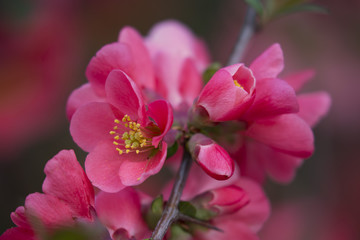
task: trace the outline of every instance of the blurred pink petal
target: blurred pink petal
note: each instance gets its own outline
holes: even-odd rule
[[[98,96],[94,91],[91,85],[92,84],[86,83],[73,91],[69,97],[67,104],[66,111],[68,119],[71,120],[72,116],[79,107],[91,102],[103,102],[106,100],[103,98]]]
[[[262,79],[271,78],[276,78],[280,72],[282,72],[284,65],[283,53],[281,48],[279,44],[273,44],[258,57],[254,60],[250,66],[250,68],[253,72],[255,77],[258,81]]]
[[[299,111],[298,115],[303,119],[312,127],[316,125],[320,120],[323,117],[328,113],[331,103],[331,98],[329,94],[327,92],[319,91],[320,92],[316,92],[303,94],[298,95],[298,99],[300,107],[300,111]]]
[[[268,119],[260,120],[250,125],[245,134],[249,137],[285,153],[291,154],[291,155],[304,158],[310,157],[314,150],[313,141],[313,134],[310,128],[301,118],[294,114],[285,114],[278,117]]]
[[[106,226],[110,233],[113,239],[118,239],[117,236],[121,231],[122,236],[128,239],[143,239],[150,236],[150,232],[145,223],[142,216],[140,200],[138,194],[134,189],[130,188],[126,188],[116,193],[111,193],[101,192],[97,195],[95,204],[98,216],[101,222]]]

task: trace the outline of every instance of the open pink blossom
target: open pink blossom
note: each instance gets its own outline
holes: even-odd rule
[[[105,89],[107,98],[107,102],[92,102],[82,106],[75,112],[71,120],[70,129],[71,134],[75,142],[86,151],[90,152],[86,159],[85,166],[86,172],[93,184],[102,190],[108,192],[116,192],[129,185],[137,185],[141,183],[150,176],[159,172],[165,161],[167,150],[167,144],[161,140],[171,127],[173,119],[171,106],[166,101],[162,100],[154,101],[146,106],[140,91],[134,82],[123,71],[117,70],[113,70],[109,75],[106,81]]]
[[[242,116],[242,120],[248,124],[247,129],[240,133],[244,141],[240,150],[233,154],[233,158],[237,159],[244,175],[248,176],[260,182],[264,181],[266,174],[278,182],[290,182],[295,175],[295,170],[301,165],[304,158],[310,157],[314,149],[313,144],[313,134],[310,127],[314,125],[328,111],[330,104],[330,98],[327,93],[319,92],[308,94],[295,95],[299,111],[296,113],[292,113],[295,109],[295,105],[288,104],[294,101],[294,95],[289,91],[281,98],[270,100],[273,95],[281,95],[278,89],[271,88],[271,85],[277,82],[284,86],[283,89],[288,89],[299,90],[304,83],[313,75],[311,71],[305,71],[288,77],[286,81],[278,79],[274,80],[261,80],[257,82],[257,94],[253,106]],[[280,48],[275,45],[269,49],[252,64],[251,68],[261,66],[265,68],[269,65],[270,73],[274,73],[271,67],[282,61],[278,61],[282,55]],[[275,51],[279,53],[273,55],[278,57],[272,58],[270,53]],[[273,106],[273,112],[268,111],[270,106]],[[262,71],[264,75],[266,71]]]
[[[116,193],[112,193],[100,192],[96,197],[95,205],[98,217],[108,230],[112,239],[144,239],[150,237],[151,233],[142,217],[142,208],[138,192],[130,187],[128,187]]]
[[[94,191],[92,186],[76,158],[73,150],[62,150],[50,160],[48,162],[45,167],[45,171],[46,177],[43,184],[43,189],[44,193],[35,193],[28,195],[25,201],[25,206],[18,207],[15,212],[11,213],[11,217],[13,221],[17,226],[6,231],[0,238],[1,240],[32,239],[41,239],[38,235],[45,230],[50,232],[59,228],[71,226],[75,224],[77,220],[86,221],[93,221],[92,209],[94,208]]]
[[[209,56],[204,44],[200,39],[196,38],[192,32],[184,25],[174,20],[168,20],[156,24],[150,31],[146,39],[146,44],[149,50],[153,62],[156,79],[156,90],[159,94],[170,102],[176,110],[182,103],[190,107],[194,100],[198,95],[201,90],[203,84],[202,79],[202,74],[209,63]]]
[[[214,141],[210,138],[202,134],[196,134],[191,137],[188,144],[190,152],[193,158],[208,175],[218,180],[222,180],[230,178],[233,174],[234,170],[234,162],[229,155],[225,149],[220,146]]]
[[[200,107],[204,108],[209,116],[209,118],[212,122],[235,120],[256,120],[254,119],[269,117],[287,113],[295,113],[299,111],[296,95],[292,87],[288,85],[284,80],[277,79],[278,74],[283,70],[283,57],[281,49],[278,44],[274,44],[253,62],[248,69],[242,64],[237,64],[221,69],[215,73],[208,83],[201,92],[195,107]]]

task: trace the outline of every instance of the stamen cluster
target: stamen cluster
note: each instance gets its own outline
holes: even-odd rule
[[[115,148],[120,155],[124,153],[128,154],[129,153],[134,152],[138,155],[141,151],[141,149],[146,149],[151,147],[151,138],[145,137],[143,133],[143,129],[140,124],[135,121],[132,121],[129,115],[125,114],[121,121],[118,119],[113,120],[116,124],[110,132],[111,136],[115,134],[113,144],[118,147]],[[121,135],[117,130],[122,129],[124,127],[130,130],[124,131]],[[118,140],[122,140],[124,142],[119,144]],[[124,148],[120,148],[120,146],[123,147]]]

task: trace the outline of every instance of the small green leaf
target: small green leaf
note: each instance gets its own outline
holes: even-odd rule
[[[178,207],[180,212],[186,215],[191,217],[195,217],[196,215],[196,211],[197,211],[195,207],[196,206],[193,206],[190,202],[182,201],[179,203],[179,207]]]
[[[204,72],[203,75],[203,80],[204,84],[208,84],[207,83],[215,73],[217,71],[221,68],[221,64],[217,62],[212,63]]]
[[[160,214],[161,215],[163,211],[163,196],[161,195],[159,196],[153,200],[152,205],[151,203],[151,208],[152,212],[156,214]]]
[[[216,214],[210,210],[209,210],[202,208],[197,208],[196,215],[195,217],[200,220],[204,221],[208,221],[212,219],[216,216]]]
[[[321,6],[314,4],[298,4],[296,5],[290,6],[286,8],[282,8],[277,11],[276,15],[279,16],[283,15],[287,15],[298,12],[311,12],[316,13],[327,14],[328,12],[328,10]]]
[[[175,142],[172,146],[167,148],[167,157],[165,158],[169,158],[171,157],[175,154],[178,149],[178,142]]]
[[[193,239],[191,235],[185,230],[184,229],[181,225],[177,224],[173,224],[171,227],[171,235],[170,240],[188,240]]]
[[[260,15],[262,15],[263,11],[263,5],[261,1],[262,0],[245,0],[246,3],[255,9],[256,12]]]
[[[145,218],[146,222],[150,229],[154,230],[157,224],[157,223],[161,217],[163,211],[163,207],[164,203],[163,202],[163,198],[161,194],[160,196],[159,196],[153,200],[151,206],[145,215]]]

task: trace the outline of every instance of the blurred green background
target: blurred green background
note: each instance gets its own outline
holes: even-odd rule
[[[231,52],[244,18],[245,4],[239,0],[192,0],[175,1],[155,0],[151,1],[109,0],[41,0],[34,1],[18,0],[0,0],[0,190],[1,198],[0,233],[13,226],[9,216],[18,206],[23,205],[26,196],[33,192],[41,192],[41,185],[44,178],[43,168],[46,162],[60,150],[72,148],[76,151],[79,161],[83,162],[86,155],[73,143],[68,129],[69,125],[65,115],[66,99],[73,89],[86,82],[84,72],[91,57],[105,44],[116,41],[120,29],[127,24],[135,27],[143,36],[157,22],[167,19],[177,19],[189,26],[197,36],[204,38],[213,60],[225,64]],[[245,62],[249,63],[274,42],[280,42],[285,56],[285,74],[309,68],[315,69],[317,74],[313,81],[307,85],[306,91],[325,90],[331,94],[333,101],[330,113],[315,129],[316,151],[312,158],[305,161],[293,183],[285,186],[272,183],[266,184],[266,190],[274,206],[274,214],[284,206],[302,209],[298,214],[298,232],[290,239],[333,239],[328,237],[321,238],[325,230],[334,239],[349,240],[360,239],[360,126],[359,95],[360,83],[360,2],[356,0],[341,1],[331,0],[313,1],[325,7],[331,12],[327,15],[299,13],[272,21],[252,39],[246,52]],[[268,232],[264,239],[273,239]]]

